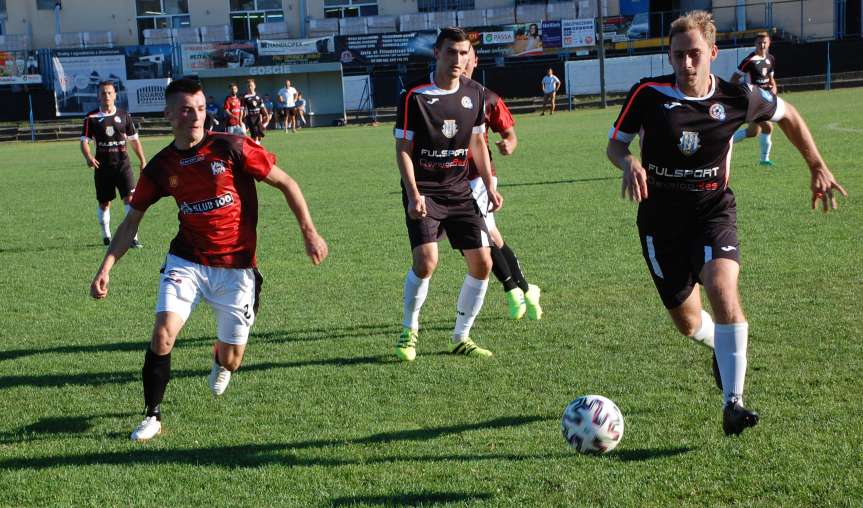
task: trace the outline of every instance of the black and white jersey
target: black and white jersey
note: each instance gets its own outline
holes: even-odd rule
[[[242,103],[246,111],[246,116],[252,116],[252,117],[261,115],[261,110],[265,109],[263,105],[263,101],[259,95],[255,94],[247,94],[243,96]]]
[[[711,75],[710,91],[704,97],[688,97],[676,86],[674,74],[644,79],[632,87],[622,110],[609,132],[609,138],[629,144],[636,135],[640,136],[642,164],[647,174],[648,198],[639,205],[639,223],[652,217],[662,220],[682,220],[694,215],[711,215],[728,189],[733,134],[743,123],[768,120],[777,121],[784,117],[785,103],[768,91],[746,84],[734,85]],[[666,213],[676,216],[661,219]]]
[[[418,189],[422,195],[462,197],[471,198],[467,177],[468,148],[473,133],[485,133],[485,89],[479,84],[465,77],[460,77],[458,87],[454,90],[443,90],[436,86],[432,77],[409,86],[402,92],[398,105],[395,133],[395,138],[413,141],[411,155]]]
[[[763,58],[753,51],[742,61],[738,67],[737,74],[741,76],[745,75],[749,76],[750,83],[764,89],[770,89],[770,78],[774,75],[775,65],[775,57],[769,53]]]
[[[138,135],[131,117],[127,112],[115,108],[113,113],[105,113],[98,109],[90,112],[85,117],[82,130],[81,140],[95,142],[96,148],[95,158],[100,164],[106,164],[113,167],[120,167],[129,162],[126,144],[128,140],[138,139]]]

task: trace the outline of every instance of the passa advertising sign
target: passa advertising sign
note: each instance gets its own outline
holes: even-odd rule
[[[482,43],[486,45],[511,44],[515,41],[515,33],[512,31],[499,31],[495,32],[482,32]]]

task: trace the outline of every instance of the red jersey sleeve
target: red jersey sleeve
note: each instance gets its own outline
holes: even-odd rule
[[[142,212],[147,210],[153,204],[163,197],[169,194],[162,191],[160,187],[152,178],[146,168],[141,173],[134,190],[130,204],[135,209]]]
[[[241,169],[250,175],[258,181],[260,181],[267,177],[276,161],[276,156],[265,149],[259,144],[250,138],[244,137],[242,152],[243,157]]]
[[[508,107],[504,103],[503,99],[498,99],[496,106],[491,112],[489,118],[489,123],[488,127],[495,133],[501,133],[514,126],[515,122]]]

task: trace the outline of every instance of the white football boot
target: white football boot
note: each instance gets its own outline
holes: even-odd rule
[[[140,423],[132,433],[130,437],[131,441],[143,442],[151,439],[161,433],[161,423],[157,416],[148,416]]]
[[[211,372],[208,377],[208,383],[211,390],[214,395],[219,396],[223,394],[227,388],[231,378],[231,371],[228,370],[220,365],[214,360]]]

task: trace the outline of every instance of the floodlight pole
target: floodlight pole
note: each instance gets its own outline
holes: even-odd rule
[[[605,58],[602,13],[602,0],[596,0],[597,10],[598,15],[597,18],[598,22],[597,33],[598,57],[600,81],[600,94],[601,106],[603,109],[607,107],[607,99],[606,94],[604,62]]]

